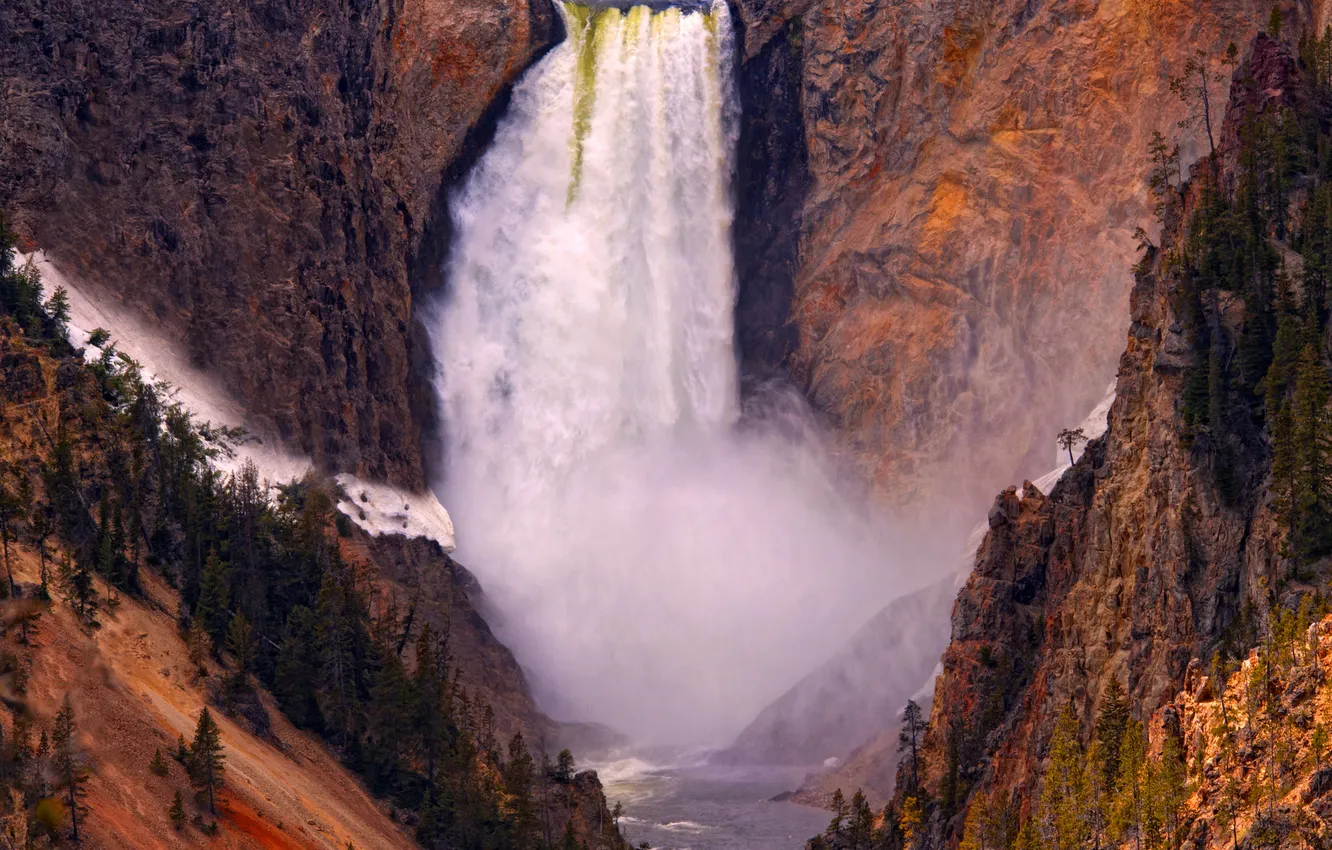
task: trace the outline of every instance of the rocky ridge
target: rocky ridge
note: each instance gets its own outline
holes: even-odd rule
[[[1282,589],[1278,600],[1317,588],[1317,575],[1294,572],[1267,475],[1270,456],[1263,441],[1246,441],[1236,459],[1237,498],[1227,498],[1218,483],[1217,450],[1187,438],[1185,389],[1200,357],[1185,335],[1178,256],[1184,224],[1200,206],[1207,181],[1196,177],[1167,218],[1165,240],[1140,263],[1131,300],[1131,323],[1106,436],[1096,441],[1047,496],[1027,483],[1021,496],[1011,487],[997,498],[989,516],[990,529],[952,613],[952,642],[945,655],[924,745],[926,770],[922,782],[934,799],[946,798],[949,788],[1016,800],[1023,812],[1031,811],[1060,709],[1071,704],[1082,718],[1094,718],[1112,678],[1125,683],[1130,703],[1148,717],[1184,687],[1191,660],[1206,657],[1250,622],[1252,609],[1264,609],[1273,590]],[[1298,104],[1325,127],[1328,112],[1307,87],[1288,44],[1259,35],[1231,92],[1230,116],[1275,115]],[[1222,182],[1234,180],[1240,151],[1242,119],[1230,117],[1220,133],[1217,162],[1199,166]],[[966,797],[930,822],[926,846],[950,846],[960,838]],[[1237,298],[1218,308],[1225,334],[1240,336],[1246,312]]]

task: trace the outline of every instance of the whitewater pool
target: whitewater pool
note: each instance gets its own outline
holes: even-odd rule
[[[828,812],[790,803],[769,802],[770,797],[798,786],[804,770],[717,767],[708,765],[653,767],[634,758],[598,767],[609,802],[623,802],[622,832],[635,848],[645,841],[656,850],[800,850],[807,839],[824,830],[831,816]]]

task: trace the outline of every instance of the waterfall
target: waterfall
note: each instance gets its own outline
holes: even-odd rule
[[[733,329],[736,286],[731,250],[732,182],[738,119],[732,27],[726,3],[720,0],[698,9],[562,7],[570,36],[520,80],[494,143],[452,203],[457,235],[448,270],[449,289],[432,324],[446,446],[446,478],[436,487],[457,522],[460,559],[479,574],[500,615],[499,631],[534,677],[544,707],[572,718],[603,720],[642,739],[717,741],[734,732],[879,607],[894,582],[878,528],[843,497],[813,425],[794,402],[769,419],[781,427],[735,428],[740,409]]]

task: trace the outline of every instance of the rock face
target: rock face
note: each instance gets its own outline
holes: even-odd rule
[[[1131,322],[1106,436],[1095,441],[1047,497],[1029,486],[1021,499],[1013,488],[998,496],[972,575],[959,595],[952,615],[952,641],[945,655],[926,740],[927,785],[938,795],[948,779],[950,745],[960,752],[959,769],[967,787],[1031,799],[1059,709],[1071,701],[1083,718],[1093,718],[1110,678],[1125,683],[1134,709],[1146,718],[1183,688],[1190,659],[1207,656],[1246,603],[1262,599],[1290,569],[1279,545],[1284,536],[1270,506],[1265,483],[1270,459],[1262,439],[1253,442],[1236,460],[1238,501],[1222,499],[1207,451],[1182,440],[1185,378],[1198,359],[1175,311],[1180,283],[1166,258],[1178,243],[1180,227],[1202,195],[1196,180],[1185,197],[1185,210],[1169,219],[1162,251],[1150,251],[1131,295]],[[1297,104],[1306,97],[1287,46],[1259,35],[1245,67],[1245,81],[1232,89],[1231,113],[1252,114]],[[1237,163],[1237,126],[1228,123],[1218,136],[1222,180]],[[944,846],[957,837],[961,815],[935,824],[930,846]],[[1228,329],[1238,325],[1235,305],[1220,314]]]
[[[1119,2],[1085,0],[899,3],[884,0],[739,0],[747,60],[741,80],[746,119],[742,142],[737,250],[740,273],[739,339],[751,374],[788,371],[861,457],[863,471],[896,494],[924,490],[981,506],[1000,486],[1042,471],[1054,432],[1090,407],[1112,374],[1125,323],[1134,228],[1148,223],[1142,163],[1152,130],[1172,132],[1184,109],[1167,85],[1194,48],[1219,57],[1229,40],[1247,38],[1271,6],[1258,0]],[[1186,158],[1201,152],[1201,136],[1186,139]],[[1287,20],[1308,20],[1309,11],[1288,6]]]
[[[738,737],[726,756],[738,762],[816,766],[831,758],[842,759],[881,730],[920,689],[936,666],[940,646],[946,645],[948,612],[956,592],[956,581],[951,577],[893,602],[859,631],[843,649],[768,707]],[[891,792],[891,771],[887,771],[885,787],[876,790],[880,799]]]
[[[438,283],[440,259],[450,239],[443,190],[479,149],[508,84],[561,32],[556,13],[547,0],[280,0],[175,3],[164,0],[57,4],[18,0],[0,10],[0,198],[18,231],[47,249],[57,263],[187,339],[195,364],[216,373],[249,409],[254,430],[277,433],[319,464],[413,487],[422,487],[421,430],[432,427],[434,406],[422,378],[429,367],[411,309],[415,294]]]

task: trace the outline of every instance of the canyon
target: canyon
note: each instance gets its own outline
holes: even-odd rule
[[[503,432],[492,410],[467,418],[456,411],[513,399],[515,368],[497,368],[460,391],[457,364],[551,315],[519,317],[487,336],[439,305],[496,297],[510,268],[541,268],[548,244],[521,245],[530,217],[512,231],[522,250],[468,279],[495,254],[468,250],[473,215],[468,180],[529,197],[513,173],[486,173],[523,116],[523,88],[581,34],[546,0],[267,0],[263,2],[63,4],[18,0],[0,9],[0,203],[24,250],[39,248],[83,289],[172,339],[243,408],[247,430],[308,459],[318,472],[444,495],[482,582],[429,541],[387,537],[362,543],[384,586],[427,595],[459,629],[462,677],[499,712],[502,730],[605,741],[604,730],[560,724],[542,712],[587,720],[625,684],[581,660],[613,647],[648,663],[614,720],[687,738],[682,703],[722,702],[708,735],[747,728],[725,757],[736,763],[840,764],[808,782],[802,800],[818,804],[835,785],[862,785],[878,803],[895,793],[897,709],[924,687],[944,653],[925,745],[928,784],[939,797],[956,730],[984,711],[998,753],[963,768],[985,793],[1033,794],[1058,707],[1071,698],[1091,709],[1109,678],[1126,673],[1132,699],[1153,709],[1177,694],[1189,660],[1212,643],[1275,568],[1276,519],[1260,505],[1238,511],[1195,482],[1176,413],[1188,364],[1159,264],[1133,277],[1140,225],[1161,242],[1147,186],[1148,141],[1156,130],[1180,141],[1183,171],[1209,148],[1169,81],[1202,54],[1219,103],[1232,83],[1225,47],[1236,42],[1263,86],[1235,89],[1229,111],[1267,108],[1266,91],[1294,99],[1293,58],[1260,38],[1272,4],[1255,0],[946,0],[916,5],[877,0],[738,0],[727,8],[736,31],[711,72],[736,83],[735,115],[723,114],[714,150],[667,172],[686,175],[670,192],[692,198],[689,236],[642,261],[643,277],[677,260],[712,312],[689,330],[717,349],[667,376],[625,432],[652,434],[663,396],[705,426],[755,427],[751,443],[681,442],[647,465],[609,454],[606,474],[577,482],[625,505],[616,475],[681,485],[703,464],[727,482],[656,490],[699,505],[737,479],[770,496],[769,480],[733,474],[721,457],[763,467],[770,394],[791,399],[817,440],[820,460],[789,480],[832,509],[825,534],[851,542],[844,551],[802,532],[799,547],[728,550],[736,593],[719,594],[710,552],[657,545],[689,537],[655,501],[643,512],[671,533],[655,539],[630,522],[610,562],[643,590],[656,578],[692,588],[654,629],[684,622],[738,669],[740,640],[712,624],[767,615],[766,643],[789,640],[787,668],[770,670],[738,710],[725,681],[653,656],[643,597],[602,622],[589,613],[614,584],[590,564],[568,609],[548,605],[604,530],[586,498],[548,527],[476,483],[522,491],[532,468],[601,440],[601,424],[532,415],[533,431]],[[1052,487],[1008,486],[1049,470],[1055,434],[1091,410],[1116,377],[1108,431]],[[582,191],[622,205],[619,226],[659,199],[575,165],[565,215]],[[546,365],[568,365],[566,402],[604,377],[563,348],[532,346]],[[749,610],[746,589],[774,576],[811,605]],[[997,491],[971,576],[957,593],[955,555]],[[581,612],[579,637],[558,652],[520,628],[563,623]],[[1316,32],[1328,15],[1320,4],[1278,3],[1292,32]],[[615,278],[574,245],[552,277]],[[931,822],[931,847],[958,839],[965,807]],[[593,127],[578,155],[606,157],[622,149]],[[811,514],[799,499],[776,502],[774,529]],[[760,511],[680,519],[763,527]],[[734,149],[734,209],[704,191],[724,183]],[[1217,137],[1233,168],[1239,131],[1232,120]],[[592,309],[569,332],[609,338]],[[838,499],[862,485],[869,523]],[[570,238],[621,230],[591,215]],[[589,121],[575,93],[565,124]]]

